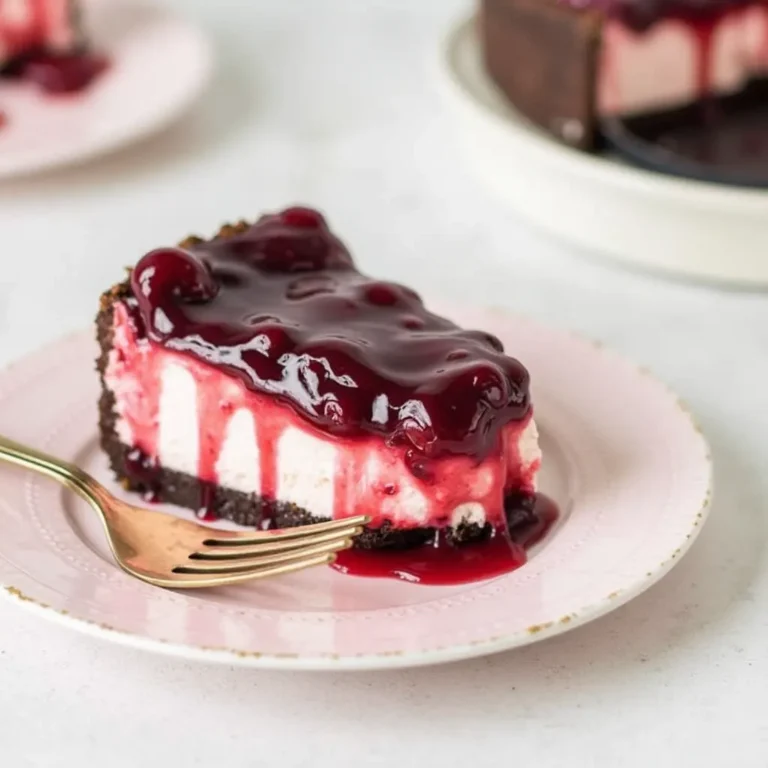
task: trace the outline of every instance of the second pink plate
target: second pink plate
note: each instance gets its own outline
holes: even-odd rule
[[[0,132],[0,177],[10,177],[82,161],[137,141],[166,126],[186,110],[200,94],[210,77],[212,58],[209,43],[200,31],[167,9],[142,0],[87,0],[83,5],[84,26],[93,48],[108,57],[110,65],[85,92],[69,95],[44,95],[31,83],[0,80],[0,110],[5,117]]]
[[[96,517],[83,502],[47,479],[12,467],[0,466],[0,578],[6,595],[44,616],[105,639],[181,657],[256,667],[306,669],[364,669],[431,664],[486,654],[527,644],[572,629],[623,604],[661,578],[681,557],[700,531],[709,507],[711,469],[708,446],[679,401],[663,385],[611,352],[566,333],[546,329],[530,321],[491,310],[449,313],[460,323],[494,332],[529,369],[544,458],[540,489],[558,502],[564,517],[520,570],[493,580],[447,588],[345,576],[324,567],[253,584],[195,593],[172,592],[154,588],[129,577],[114,565]],[[97,379],[92,368],[97,350],[89,332],[57,342],[0,374],[0,432],[83,466],[119,493],[99,452],[96,428]]]

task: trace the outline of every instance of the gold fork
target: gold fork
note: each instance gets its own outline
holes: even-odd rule
[[[120,567],[130,574],[153,585],[174,588],[199,588],[225,585],[274,576],[333,562],[338,551],[348,548],[371,518],[361,515],[290,529],[271,531],[237,532],[216,530],[168,515],[126,503],[113,496],[99,483],[78,467],[0,436],[0,459],[39,472],[55,479],[78,493],[97,511],[104,525],[110,547]]]

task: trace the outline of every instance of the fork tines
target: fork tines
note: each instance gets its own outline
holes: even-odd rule
[[[190,554],[189,560],[173,569],[174,573],[203,575],[232,574],[263,570],[263,576],[274,575],[334,561],[337,552],[352,546],[354,537],[361,533],[369,518],[363,515],[283,530],[248,533],[218,531],[203,543],[203,548]]]

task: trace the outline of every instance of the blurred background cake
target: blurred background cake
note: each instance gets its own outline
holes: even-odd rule
[[[766,103],[762,79],[768,68],[768,5],[762,0],[481,0],[480,26],[486,68],[494,81],[519,111],[569,145],[589,150],[600,147],[602,119],[616,117],[658,122],[701,121],[711,117],[711,105],[717,102]]]
[[[7,78],[16,78],[31,82],[47,93],[72,93],[86,88],[107,66],[107,59],[90,51],[81,21],[80,4],[74,0],[0,0],[0,74]]]
[[[0,0],[0,69],[7,69],[27,56],[40,54],[67,55],[77,52],[82,46],[84,42],[79,21],[79,14],[77,4],[74,0]]]

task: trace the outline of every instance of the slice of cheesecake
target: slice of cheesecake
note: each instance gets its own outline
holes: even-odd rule
[[[84,39],[79,20],[79,4],[73,0],[0,0],[0,71],[31,55],[68,55],[80,50],[84,43]]]
[[[190,237],[175,247],[151,251],[140,260],[127,279],[102,295],[98,320],[101,442],[115,473],[127,488],[195,510],[207,519],[224,518],[250,527],[285,527],[361,513],[370,514],[373,522],[357,542],[362,547],[411,546],[441,536],[457,543],[485,538],[506,526],[505,501],[512,498],[518,515],[521,495],[533,494],[540,456],[524,366],[503,353],[500,341],[486,332],[464,330],[428,311],[417,294],[402,285],[373,280],[357,271],[348,252],[317,211],[305,208],[292,208],[255,222],[224,226],[211,241]]]

